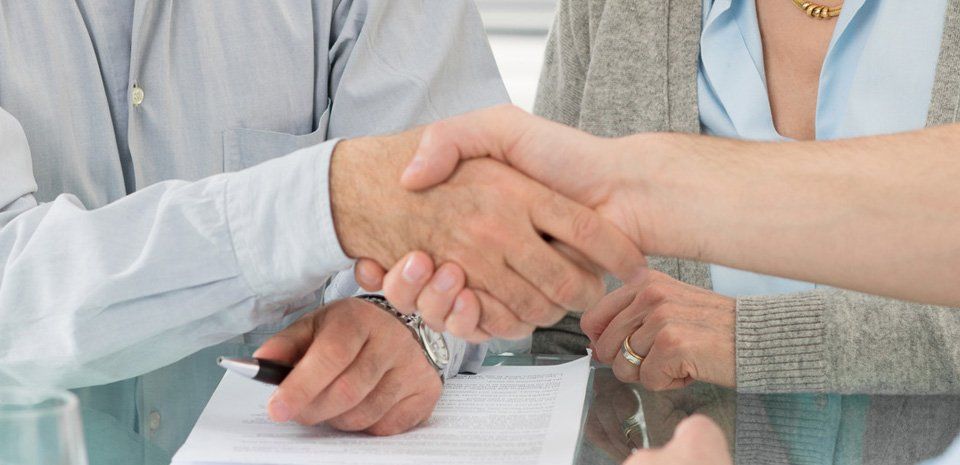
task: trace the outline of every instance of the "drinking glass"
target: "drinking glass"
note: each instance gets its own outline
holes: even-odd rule
[[[87,461],[77,398],[71,392],[46,389],[16,387],[14,388],[0,388],[0,465],[87,465]]]

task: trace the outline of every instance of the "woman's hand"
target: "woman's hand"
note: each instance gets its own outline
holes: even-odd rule
[[[602,299],[600,303],[585,313],[581,321],[581,327],[592,342],[599,361],[613,365],[614,374],[624,382],[639,382],[649,390],[677,389],[698,380],[729,387],[736,386],[735,350],[735,324],[736,300],[707,290],[678,281],[662,273],[651,270],[645,277],[635,283],[629,283]],[[621,353],[624,340],[629,337],[629,346],[644,359],[640,366],[630,363]]]

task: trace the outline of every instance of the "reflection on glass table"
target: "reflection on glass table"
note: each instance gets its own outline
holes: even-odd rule
[[[942,452],[960,431],[960,396],[873,396],[818,393],[800,394],[747,394],[700,383],[676,391],[650,392],[640,387],[619,382],[608,367],[595,365],[588,390],[575,465],[619,465],[634,448],[661,446],[668,441],[680,420],[696,412],[706,415],[723,427],[738,464],[815,464],[862,465],[887,464],[912,465]],[[160,449],[104,412],[83,408],[82,413],[90,465],[140,464],[167,465],[171,455]],[[573,355],[521,355],[488,357],[487,364],[533,365],[555,364],[576,359]]]

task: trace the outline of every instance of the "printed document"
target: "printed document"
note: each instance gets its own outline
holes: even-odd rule
[[[321,465],[389,464],[394,465],[567,465],[573,462],[580,431],[582,414],[590,370],[589,356],[568,363],[550,366],[503,366],[485,367],[476,375],[462,375],[448,380],[432,418],[412,431],[392,437],[373,437],[358,433],[342,433],[325,426],[305,427],[294,423],[274,424],[267,418],[265,406],[275,387],[227,373],[224,377],[185,444],[173,459],[173,465]]]

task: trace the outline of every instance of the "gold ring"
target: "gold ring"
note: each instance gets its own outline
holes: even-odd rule
[[[639,367],[644,361],[645,357],[638,354],[633,350],[629,343],[629,334],[624,340],[622,345],[621,352],[622,356],[630,363],[634,365]]]

